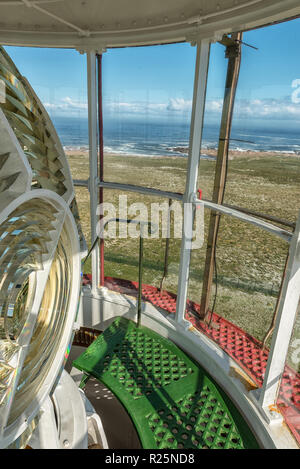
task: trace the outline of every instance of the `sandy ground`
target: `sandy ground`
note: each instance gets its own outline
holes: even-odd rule
[[[231,150],[229,153],[229,159],[231,160],[239,158],[270,158],[276,156],[284,157],[289,158],[300,158],[300,154],[290,153],[283,153],[261,152],[254,152],[251,150],[240,151],[236,150]],[[76,150],[65,150],[66,156],[73,156],[86,155],[88,156],[89,152],[84,149],[80,149]],[[142,157],[141,155],[120,155],[113,153],[106,153],[104,154],[110,157],[116,156],[117,157],[123,156],[127,158],[131,158]],[[217,151],[212,149],[206,149],[201,152],[204,156],[206,155],[216,157]],[[174,156],[166,155],[157,156],[159,155],[154,155],[150,157],[157,159],[163,158],[167,158],[171,160],[178,158],[178,155]],[[147,154],[145,157],[149,157]]]

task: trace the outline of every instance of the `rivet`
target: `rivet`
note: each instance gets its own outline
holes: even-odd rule
[[[70,444],[68,440],[67,439],[63,441],[63,446],[65,447],[69,447]]]

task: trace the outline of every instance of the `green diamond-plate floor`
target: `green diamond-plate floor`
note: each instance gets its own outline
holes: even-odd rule
[[[137,327],[132,321],[122,318],[117,318],[86,350],[83,354],[74,361],[73,365],[87,375],[92,375],[106,385],[120,400],[134,422],[143,447],[150,449],[178,449],[182,448],[197,449],[230,449],[257,448],[258,444],[245,421],[229,399],[200,366],[189,357],[173,343],[144,326]]]

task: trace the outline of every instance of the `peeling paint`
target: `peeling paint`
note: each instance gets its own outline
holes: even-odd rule
[[[244,373],[239,369],[235,367],[232,366],[230,367],[229,376],[236,378],[244,385],[247,390],[247,391],[251,391],[258,388],[258,387],[249,377],[249,376]]]

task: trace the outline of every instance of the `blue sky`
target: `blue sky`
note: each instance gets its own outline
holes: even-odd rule
[[[103,58],[103,77],[104,109],[106,118],[158,119],[189,121],[191,107],[196,49],[188,44],[176,44],[161,46],[117,49],[106,52]],[[253,122],[267,122],[271,125],[280,124],[296,125],[300,124],[300,83],[300,18],[289,22],[244,33],[244,41],[258,48],[257,50],[244,46],[236,103],[235,120],[245,124]],[[86,75],[86,57],[75,51],[69,50],[7,47],[7,50],[23,75],[27,77],[53,118],[58,116],[83,117],[87,116]],[[208,84],[206,121],[214,123],[219,120],[222,104],[227,62],[224,57],[224,48],[218,44],[213,44],[211,48],[211,59]]]

